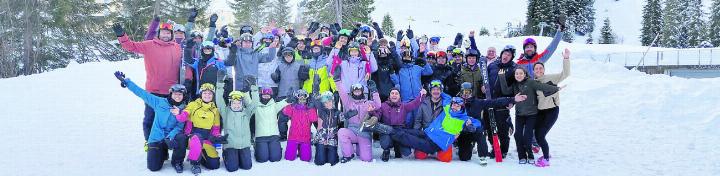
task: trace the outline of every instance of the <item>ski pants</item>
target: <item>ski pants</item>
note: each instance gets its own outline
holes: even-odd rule
[[[239,169],[247,170],[251,169],[252,165],[252,163],[250,147],[247,147],[242,149],[228,148],[224,149],[223,152],[224,163],[226,168],[228,172],[233,172],[238,170]]]
[[[477,149],[479,157],[484,157],[489,156],[488,147],[485,135],[483,130],[478,130],[474,132],[461,132],[457,140],[458,150],[458,156],[461,161],[467,161],[471,160],[473,148],[477,142]]]
[[[337,150],[337,146],[328,145],[316,144],[315,147],[315,156],[314,163],[319,166],[330,162],[331,166],[337,164],[339,160],[338,152]]]
[[[279,141],[279,136],[276,135],[272,136],[256,137],[255,142],[255,158],[258,163],[263,163],[268,161],[272,162],[276,162],[281,160],[282,154],[282,148]]]
[[[531,149],[531,144],[530,144],[533,134],[536,119],[536,115],[522,116],[518,115],[515,120],[515,124],[516,126],[514,136],[516,143],[517,150],[519,159],[534,159],[533,153]]]
[[[349,157],[356,152],[360,159],[360,160],[368,162],[372,161],[372,139],[370,138],[360,136],[356,134],[353,130],[346,128],[342,128],[338,130],[338,139],[342,151],[343,157]]]
[[[550,155],[549,150],[549,145],[547,141],[546,137],[552,127],[558,118],[559,112],[559,107],[543,110],[539,110],[538,118],[535,127],[535,137],[538,143],[542,150],[544,156],[548,160]]]
[[[151,171],[157,171],[161,169],[165,160],[167,159],[168,155],[168,150],[173,150],[172,158],[171,163],[174,164],[182,163],[186,154],[187,140],[186,136],[181,134],[177,134],[175,138],[177,145],[175,148],[169,148],[167,144],[163,141],[150,143],[148,144],[147,159],[147,168]]]
[[[311,148],[311,144],[307,142],[303,142],[292,140],[288,140],[286,144],[285,159],[290,161],[294,161],[297,157],[299,152],[301,162],[302,161],[310,162],[312,154]]]
[[[144,137],[145,141],[147,141],[149,137],[150,131],[152,127],[154,119],[154,115],[155,115],[154,109],[148,105],[147,104],[143,104],[145,105],[143,122],[142,125],[143,125],[143,129]],[[165,95],[161,94],[152,93],[150,94],[161,97],[166,98],[170,95]]]

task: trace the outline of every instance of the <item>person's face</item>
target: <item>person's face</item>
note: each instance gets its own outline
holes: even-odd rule
[[[447,62],[447,58],[443,57],[438,57],[437,60],[436,58],[437,64],[441,65],[445,65]]]
[[[208,55],[213,53],[213,49],[211,48],[203,48],[203,53]]]
[[[526,55],[532,55],[534,54],[536,49],[534,45],[530,44],[528,45],[526,45],[524,49],[525,56]]]
[[[512,54],[509,52],[503,52],[501,56],[502,63],[507,63],[511,61],[512,59]]]
[[[307,97],[305,96],[300,97],[298,99],[298,103],[300,104],[304,104],[302,105],[306,104],[307,100]]]
[[[455,62],[458,63],[462,63],[463,61],[463,56],[461,55],[459,55],[455,57]]]
[[[353,90],[353,95],[358,96],[362,95],[363,94],[363,90],[361,89],[355,89],[357,90]]]
[[[356,49],[352,49],[354,50],[350,50],[349,53],[349,54],[354,57],[358,57],[359,55],[359,51]]]
[[[431,45],[434,46],[438,45],[438,42],[430,42]]]
[[[463,108],[462,107],[460,104],[455,103],[454,102],[451,106],[452,111],[458,112],[459,111]]]
[[[241,47],[244,48],[251,48],[253,44],[252,41],[242,41],[242,43]]]
[[[464,89],[462,92],[462,97],[466,99],[472,97],[472,90],[470,89]]]
[[[326,33],[330,33],[330,32],[329,28],[327,28],[323,27],[323,29],[322,27],[320,31]]]
[[[202,38],[200,37],[197,37],[193,38],[193,41],[197,43],[198,43],[202,42]]]
[[[477,57],[475,56],[468,56],[467,59],[467,63],[471,65],[473,65],[477,63]]]
[[[333,109],[334,107],[334,102],[332,101],[327,101],[323,103],[323,104],[326,109]]]
[[[299,43],[298,41],[297,49],[303,51],[304,50],[306,46],[304,42],[300,41]]]
[[[168,42],[172,40],[172,32],[171,32],[167,30],[160,30],[159,37],[159,39],[163,41]],[[176,32],[176,36],[183,36],[184,38],[184,32],[179,32],[183,34],[181,35],[177,35],[178,32]]]
[[[431,97],[435,99],[439,99],[441,95],[442,91],[441,92],[440,88],[434,87],[431,90]]]
[[[540,64],[535,64],[534,69],[534,73],[536,78],[538,78],[544,76],[544,66]]]
[[[488,49],[487,52],[487,57],[491,59],[494,59],[496,56],[496,49],[492,47]]]
[[[171,98],[176,102],[181,102],[183,100],[184,96],[184,94],[180,92],[174,92],[171,94]]]
[[[232,100],[231,103],[231,109],[234,111],[238,111],[242,110],[243,107],[242,102],[243,101],[237,100]]]
[[[323,50],[322,49],[321,47],[316,47],[318,46],[312,48],[312,50],[313,53],[319,53]]]
[[[201,92],[201,97],[203,101],[207,103],[212,101],[213,99],[213,92],[211,91],[206,91],[208,90]]]
[[[520,69],[516,69],[515,72],[514,76],[516,80],[517,81],[519,82],[524,80],[526,76],[526,72],[525,74],[524,70]]]
[[[368,36],[369,38],[370,34],[369,32],[364,32],[363,31],[362,36],[367,38]]]
[[[294,58],[291,53],[289,54],[285,54],[284,56],[284,60],[289,63],[293,61]]]
[[[342,43],[343,45],[347,44],[347,42],[348,38],[345,36],[341,36],[338,38],[338,42]]]
[[[392,90],[390,93],[389,98],[391,102],[399,102],[400,100],[400,94],[398,90]]]

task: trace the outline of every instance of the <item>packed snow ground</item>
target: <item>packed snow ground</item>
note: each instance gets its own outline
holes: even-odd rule
[[[478,166],[477,156],[470,162],[453,161],[449,164],[433,160],[393,159],[386,163],[379,161],[380,149],[374,148],[375,162],[367,163],[355,160],[345,164],[318,166],[300,161],[254,164],[252,170],[229,173],[223,168],[213,171],[203,170],[204,175],[268,174],[327,175],[345,174],[352,175],[465,175],[469,174],[542,175],[720,175],[720,165],[717,161],[720,131],[720,93],[720,79],[688,79],[658,75],[650,75],[628,70],[617,64],[600,62],[582,56],[588,53],[607,53],[621,46],[586,45],[562,43],[547,67],[547,73],[559,73],[561,68],[560,51],[567,47],[573,51],[572,76],[560,85],[568,85],[563,91],[560,117],[548,137],[553,157],[551,167],[545,168],[517,164],[514,141],[511,141],[511,155],[502,163],[490,162],[487,167]],[[122,88],[112,74],[115,70],[124,71],[128,77],[144,86],[145,78],[143,61],[138,59],[120,62],[104,62],[71,65],[67,68],[46,73],[0,80],[0,99],[5,102],[0,108],[5,115],[0,126],[0,138],[4,145],[0,155],[9,159],[0,166],[6,175],[175,175],[168,162],[160,172],[152,173],[146,169],[146,154],[143,150],[142,123],[143,106],[141,100]],[[519,44],[523,38],[487,39],[479,47],[500,46],[509,43]],[[540,48],[548,44],[550,38],[538,38]],[[190,174],[187,161],[185,176]]]

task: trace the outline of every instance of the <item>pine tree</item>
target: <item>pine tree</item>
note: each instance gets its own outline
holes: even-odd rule
[[[709,26],[708,37],[713,45],[716,46],[720,46],[720,0],[714,0],[714,1],[711,7],[710,24]]]
[[[198,15],[195,20],[195,25],[194,29],[203,29],[207,28],[208,20],[209,16],[205,15],[209,6],[210,1],[206,0],[157,0],[160,1],[160,10],[158,15],[162,18],[167,18],[172,20],[176,23],[185,25],[187,22],[187,18],[192,9],[194,8],[198,11]]]
[[[647,46],[651,44],[655,38],[657,34],[661,32],[662,26],[662,11],[660,0],[647,0],[645,5],[643,9],[642,33],[640,37],[641,42],[643,46]],[[655,43],[662,43],[659,40]]]
[[[612,30],[610,23],[610,19],[608,18],[607,17],[604,21],[604,24],[602,28],[601,29],[601,35],[599,40],[599,44],[615,44],[615,35]]]
[[[389,13],[386,13],[383,18],[382,25],[381,29],[385,32],[385,34],[391,37],[395,37],[395,29],[393,21]]]
[[[664,46],[669,47],[681,48],[694,47],[698,46],[702,41],[706,33],[703,32],[705,25],[703,19],[704,13],[701,9],[702,5],[700,0],[666,0],[666,2],[663,17],[663,25],[662,34]]]
[[[548,25],[544,27],[544,35],[547,36],[552,35],[552,30],[554,27],[551,23],[556,20],[557,15],[555,10],[553,10],[556,5],[554,4],[554,0],[529,0],[527,13],[525,34],[534,35],[538,35],[540,32],[540,23],[544,22]]]
[[[342,26],[345,28],[353,28],[352,25],[353,23],[357,22],[369,24],[371,22],[370,15],[375,8],[373,7],[374,0],[343,0],[342,3]],[[308,0],[306,4],[305,3],[307,10],[304,14],[307,19],[313,19],[307,21],[314,21],[330,23],[336,23],[335,4],[335,0]]]
[[[247,25],[251,26],[257,31],[263,26],[267,23],[267,18],[268,14],[267,9],[268,5],[266,0],[235,0],[234,2],[230,2],[230,7],[235,11],[233,14],[235,17],[235,22],[231,25],[231,29],[235,32],[242,26]]]
[[[276,1],[272,3],[272,7],[269,14],[268,19],[270,21],[274,21],[276,22],[276,26],[286,26],[290,25],[289,18],[290,20],[290,8],[288,5],[288,0],[274,0]]]

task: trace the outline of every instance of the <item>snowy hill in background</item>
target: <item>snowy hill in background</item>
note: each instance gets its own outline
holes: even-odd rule
[[[252,170],[229,173],[224,170],[203,171],[204,175],[270,174],[333,175],[340,173],[351,175],[464,175],[470,174],[537,175],[717,175],[720,171],[720,164],[713,158],[720,155],[718,136],[720,132],[720,110],[717,106],[719,99],[720,79],[686,79],[661,75],[649,75],[629,70],[617,65],[594,61],[576,54],[572,59],[572,76],[560,85],[568,85],[562,92],[562,105],[560,117],[548,137],[553,155],[552,166],[548,168],[537,168],[526,165],[518,165],[513,141],[510,154],[504,163],[490,163],[488,167],[480,167],[475,156],[471,162],[452,161],[448,164],[432,160],[394,159],[387,163],[379,162],[365,163],[357,160],[335,166],[317,166],[299,161],[258,164],[254,162]],[[6,115],[0,126],[1,139],[6,146],[0,154],[12,160],[1,165],[7,175],[175,175],[168,162],[158,174],[146,170],[141,126],[143,109],[142,102],[127,90],[121,88],[111,73],[117,70],[124,71],[129,78],[143,85],[145,74],[142,60],[130,60],[121,62],[104,62],[71,65],[67,68],[47,73],[0,80],[0,99],[6,102],[0,109]],[[620,47],[591,47],[584,45],[563,43],[559,48],[571,48],[575,53],[588,52],[606,52]],[[560,73],[561,63],[557,53],[547,65],[547,73]],[[485,39],[487,44],[518,43],[522,38],[498,40]],[[540,48],[548,44],[550,38],[538,38]],[[375,147],[374,158],[379,158],[381,151]]]

